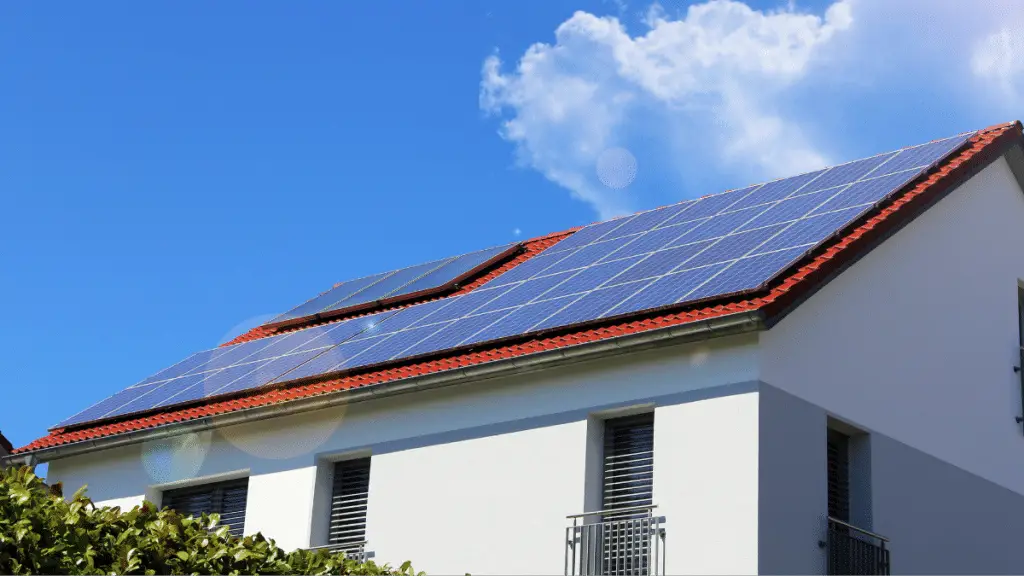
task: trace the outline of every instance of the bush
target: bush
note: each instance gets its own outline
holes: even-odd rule
[[[387,565],[379,566],[372,562],[360,563],[339,553],[299,550],[286,553],[260,534],[242,537],[231,537],[226,526],[217,527],[218,515],[204,515],[200,518],[184,517],[169,509],[159,510],[148,501],[126,512],[116,507],[97,507],[86,497],[84,486],[68,501],[63,498],[60,485],[48,487],[28,467],[0,470],[0,574],[335,574],[358,575],[414,575],[409,561],[396,570]]]

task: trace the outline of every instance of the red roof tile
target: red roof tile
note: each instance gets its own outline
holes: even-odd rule
[[[642,332],[752,310],[763,310],[770,321],[775,320],[840,270],[933,203],[962,181],[1001,155],[1009,145],[1022,140],[1022,125],[1015,122],[991,127],[978,132],[962,151],[949,158],[929,174],[906,187],[892,201],[845,234],[833,240],[792,273],[773,282],[768,290],[755,297],[719,299],[668,313],[640,314],[604,326],[580,328],[564,334],[524,336],[521,341],[499,344],[467,352],[451,352],[441,356],[310,383],[301,383],[251,391],[245,396],[228,399],[213,399],[200,406],[169,408],[164,412],[70,430],[54,429],[50,434],[16,450],[22,453],[236,411],[241,409],[269,405],[427,374]],[[526,241],[526,252],[463,288],[457,293],[471,290],[497,275],[519,264],[575,230],[571,230]],[[257,328],[235,340],[239,342],[271,335]]]

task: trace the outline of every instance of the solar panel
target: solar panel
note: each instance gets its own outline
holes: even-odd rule
[[[398,270],[345,282],[271,320],[267,325],[272,326],[287,321],[327,312],[356,308],[373,303],[442,288],[457,281],[494,261],[500,260],[519,246],[514,244],[496,247]]]
[[[587,226],[469,293],[198,353],[58,424],[64,426],[105,419],[231,393],[505,338],[760,289],[798,260],[962,144],[972,133],[792,177]],[[342,284],[297,309],[296,314],[383,298],[442,284],[509,252],[510,247],[500,247]]]

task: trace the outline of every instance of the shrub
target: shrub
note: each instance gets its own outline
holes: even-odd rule
[[[85,494],[85,486],[78,490],[68,502],[64,498],[59,484],[48,487],[28,467],[0,470],[0,574],[335,574],[358,575],[414,575],[409,561],[396,570],[387,565],[378,566],[371,561],[362,563],[338,553],[298,550],[286,553],[260,534],[238,537],[230,535],[226,526],[218,526],[218,515],[203,515],[199,518],[184,517],[169,509],[159,510],[149,501],[126,512],[114,507],[96,507]]]

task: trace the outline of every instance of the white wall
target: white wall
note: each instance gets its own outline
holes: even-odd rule
[[[666,517],[666,574],[758,574],[758,431],[759,413],[758,392],[750,392],[686,403],[658,407],[655,412],[655,450],[654,501],[660,506],[655,512]]]
[[[823,574],[826,569],[826,555],[819,545],[825,534],[827,511],[827,461],[826,457],[827,417],[824,410],[763,383],[759,388],[760,409],[758,439],[759,462],[758,511],[759,532],[758,547],[758,573],[763,574]],[[854,481],[850,490],[855,492],[860,488]],[[857,524],[866,528],[871,525]]]
[[[310,541],[310,530],[312,523],[313,497],[317,474],[317,466],[308,466],[299,468],[249,476],[248,493],[245,523],[247,533],[259,532],[272,536],[280,547],[287,550],[308,546]],[[283,525],[290,528],[282,531]]]
[[[1024,198],[1005,160],[998,160],[844,272],[761,337],[761,379],[859,425],[885,435],[1024,494],[1024,435],[1013,417],[1021,414],[1020,379],[1011,368],[1018,364],[1017,285],[1024,276]]]
[[[384,454],[372,458],[367,532],[378,558],[396,565],[409,558],[417,569],[433,574],[558,574],[563,569],[566,516],[583,511],[586,432],[586,420]]]
[[[750,334],[519,375],[264,421],[53,461],[48,470],[52,481],[64,481],[67,492],[86,482],[97,501],[159,499],[160,489],[247,475],[250,479],[246,532],[260,531],[286,548],[323,544],[322,519],[312,513],[323,508],[327,462],[347,453],[372,453],[367,539],[378,560],[398,564],[408,559],[427,573],[562,573],[566,516],[586,511],[585,493],[589,418],[592,414],[640,404],[667,406],[684,403],[752,387],[757,375],[756,335]],[[756,436],[750,437],[748,427],[756,432],[756,409],[750,424],[742,424],[727,406],[711,403],[716,414],[673,429],[672,417],[664,418],[667,436],[658,430],[660,459],[696,458],[703,469],[719,450],[754,449],[755,457],[743,457],[736,466],[753,466],[752,482],[756,482]],[[696,534],[707,528],[685,528],[684,521],[695,527],[704,522],[694,509],[700,499],[668,488],[676,481],[656,481],[658,494],[665,493],[669,526],[670,559],[682,560],[688,533]],[[719,423],[723,416],[742,428],[714,442],[693,444],[698,422]],[[727,566],[742,571],[751,561],[744,553]],[[756,547],[756,531],[740,548]],[[699,572],[702,565],[683,564],[678,567]],[[737,538],[734,525],[728,538]]]

